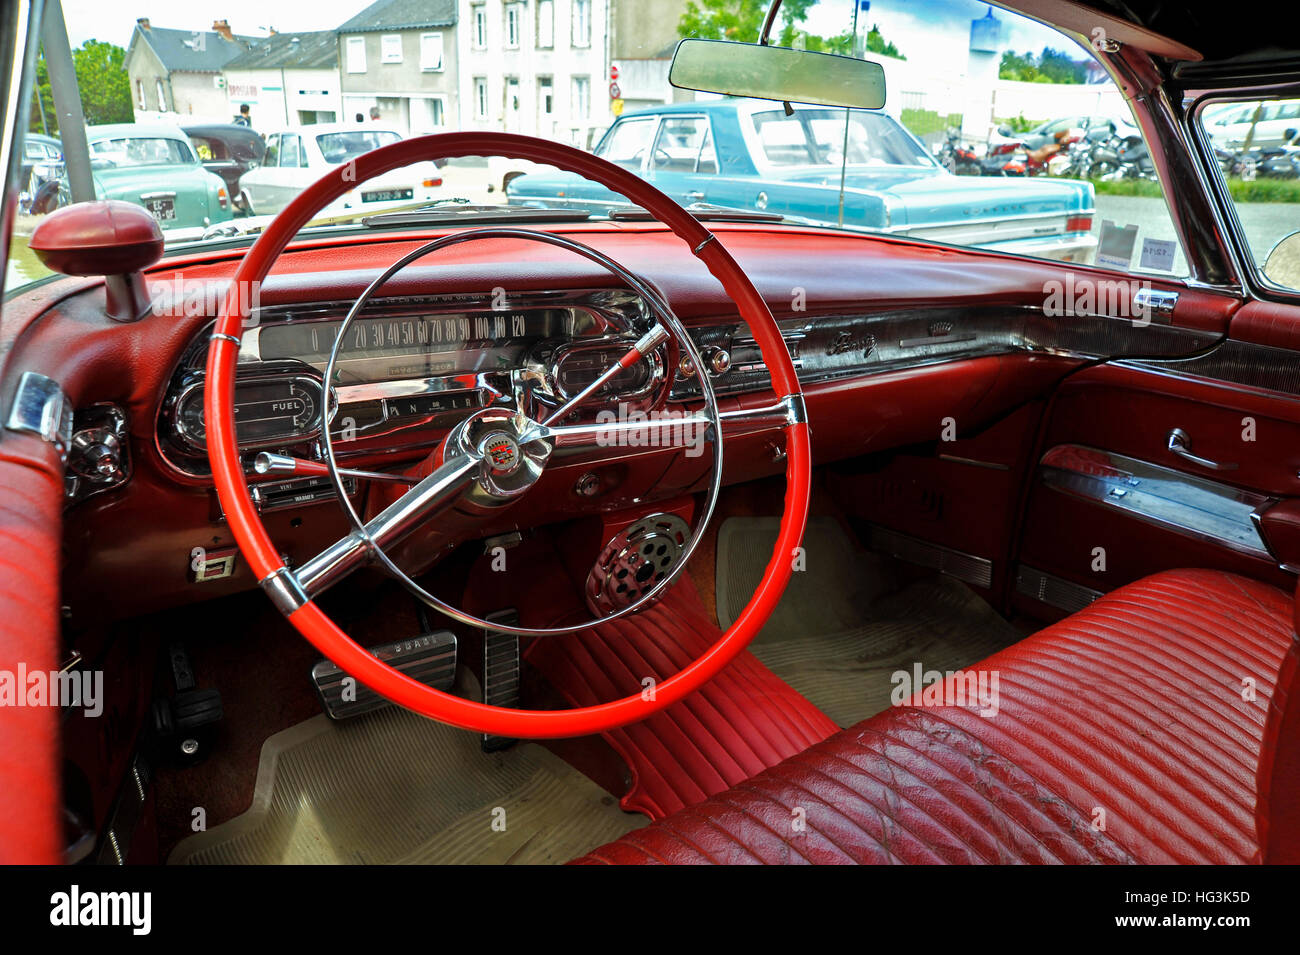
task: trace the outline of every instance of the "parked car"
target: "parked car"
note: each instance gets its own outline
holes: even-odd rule
[[[260,164],[240,177],[240,206],[255,215],[278,213],[304,189],[330,170],[374,149],[397,142],[403,138],[396,129],[376,124],[359,125],[353,124],[325,124],[275,129],[265,135],[265,152]],[[442,175],[433,161],[404,167],[372,180],[321,212],[321,218],[364,211],[377,212],[434,200],[442,194]]]
[[[1033,150],[1055,142],[1059,142],[1063,135],[1068,136],[1075,130],[1079,131],[1081,138],[1090,142],[1100,142],[1112,135],[1121,124],[1116,120],[1103,115],[1075,115],[1047,121],[1025,132],[1017,133],[1005,124],[998,128],[998,136],[1015,139],[1023,144],[1026,149]]]
[[[1300,98],[1275,101],[1253,102],[1220,108],[1212,117],[1207,117],[1206,130],[1216,145],[1231,149],[1246,148],[1246,138],[1250,138],[1250,147],[1278,147],[1294,137],[1300,129]]]
[[[144,207],[156,218],[169,241],[199,238],[207,227],[232,218],[230,196],[222,179],[204,169],[188,136],[178,127],[161,124],[115,124],[87,127],[87,138],[96,198],[124,200]],[[59,206],[72,202],[66,177],[59,182]]]
[[[63,172],[62,144],[58,139],[44,134],[28,133],[23,141],[20,180],[22,191],[19,198],[20,211],[39,214],[49,211],[57,202],[57,183]]]
[[[921,143],[889,115],[880,111],[852,110],[846,138],[844,110],[799,105],[788,116],[780,104],[730,99],[653,107],[626,114],[613,124],[595,150],[596,154],[636,172],[683,204],[700,203],[766,211],[819,223],[841,223],[841,155],[844,162],[842,223],[845,228],[930,238],[1076,261],[1089,261],[1096,244],[1091,231],[1095,196],[1091,184],[956,177],[929,155]],[[620,196],[573,173],[545,172],[518,177],[508,185],[509,202],[518,205],[561,205],[601,213],[627,205]]]
[[[232,197],[236,208],[242,208],[239,184],[242,175],[262,162],[266,147],[263,137],[246,125],[232,124],[186,126],[184,130],[193,143],[205,169],[220,176],[226,185],[228,195]]]

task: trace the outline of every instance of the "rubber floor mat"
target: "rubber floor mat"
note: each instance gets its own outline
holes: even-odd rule
[[[322,714],[268,738],[262,750],[252,806],[246,813],[179,843],[168,861],[174,864],[326,864],[330,863],[529,864],[563,863],[648,822],[643,816],[622,812],[613,796],[543,747],[526,742],[494,755],[482,754],[478,735],[448,727],[392,707],[336,724]]]
[[[985,601],[958,580],[940,575],[913,583],[896,592],[886,561],[857,545],[836,518],[811,518],[804,540],[804,569],[794,574],[777,610],[749,649],[756,657],[841,726],[850,726],[888,707],[898,671],[912,672],[917,663],[926,671],[947,671],[969,666],[1023,638],[1023,634],[997,614]],[[719,623],[726,629],[752,595],[774,546],[779,525],[778,518],[732,517],[720,525],[717,550],[716,582]]]

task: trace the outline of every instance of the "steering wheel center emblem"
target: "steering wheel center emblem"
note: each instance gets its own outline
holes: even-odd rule
[[[514,438],[503,432],[493,432],[484,438],[480,446],[485,459],[492,471],[498,474],[509,474],[518,468],[521,460],[521,452],[518,444]]]

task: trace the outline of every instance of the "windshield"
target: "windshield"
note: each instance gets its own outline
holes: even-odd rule
[[[98,167],[133,167],[187,164],[195,162],[194,154],[188,145],[177,140],[157,137],[145,138],[120,138],[91,140],[89,147],[92,162]]]
[[[395,131],[356,131],[336,132],[315,136],[324,161],[331,164],[340,164],[383,146],[400,141],[400,137]]]
[[[1028,17],[969,0],[785,0],[773,22],[768,45],[803,52],[801,77],[834,73],[828,54],[878,63],[885,91],[883,108],[851,109],[678,88],[668,82],[675,51],[683,38],[758,43],[769,0],[699,0],[649,4],[619,0],[460,0],[443,4],[386,0],[229,0],[220,21],[181,5],[144,20],[127,0],[62,0],[94,166],[97,197],[139,203],[158,218],[169,250],[208,244],[247,245],[310,184],[376,148],[409,138],[460,131],[522,134],[592,152],[641,177],[704,219],[746,215],[792,225],[875,234],[1175,276],[1187,270],[1155,170],[1122,93],[1088,47]],[[430,157],[362,184],[320,210],[307,230],[334,235],[514,217],[536,224],[639,215],[625,198],[572,173],[504,156]],[[47,66],[39,57],[32,90],[8,288],[48,274],[27,250],[27,238],[45,215],[72,199]],[[1267,103],[1257,118],[1234,103],[1212,129],[1225,144],[1285,142],[1300,120]],[[753,77],[719,75],[712,88],[742,89]],[[163,167],[187,164],[192,174],[161,179]],[[178,131],[174,139],[155,134],[159,126]],[[1262,205],[1277,197],[1257,188]]]
[[[750,121],[760,143],[764,158],[773,164],[782,166],[859,164],[878,165],[935,165],[919,144],[887,116],[854,110],[846,117],[843,109],[797,109],[789,116],[782,108],[753,113]]]

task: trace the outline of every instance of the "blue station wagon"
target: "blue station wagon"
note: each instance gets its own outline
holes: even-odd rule
[[[610,127],[594,153],[641,175],[684,205],[705,204],[776,213],[794,219],[1081,262],[1090,262],[1097,242],[1091,234],[1095,195],[1090,182],[957,177],[937,163],[914,136],[883,111],[857,110],[846,110],[801,105],[788,114],[781,103],[724,99],[653,107],[625,114]],[[517,176],[508,185],[511,204],[575,207],[600,215],[629,205],[620,195],[570,172],[546,171]]]

